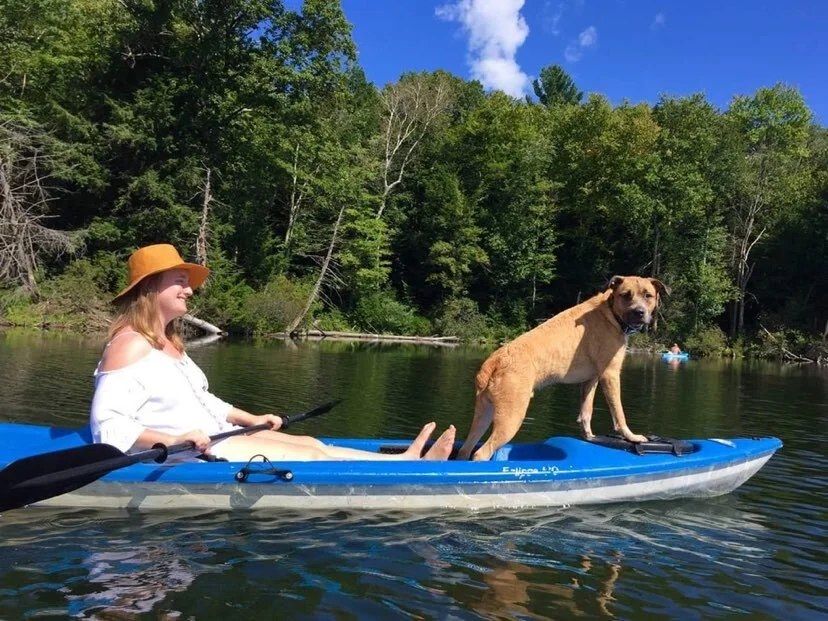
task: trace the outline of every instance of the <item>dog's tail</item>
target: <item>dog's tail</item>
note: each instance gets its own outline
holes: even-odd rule
[[[491,377],[500,364],[501,360],[500,361],[501,356],[495,353],[485,361],[479,370],[475,378],[476,395],[480,395],[488,387]]]

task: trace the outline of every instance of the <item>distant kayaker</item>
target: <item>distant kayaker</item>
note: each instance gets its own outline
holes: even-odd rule
[[[682,352],[681,348],[675,343],[669,348],[669,353],[674,354],[681,354]]]
[[[174,320],[187,313],[187,300],[208,276],[209,270],[204,266],[184,262],[176,249],[167,243],[139,248],[128,260],[129,285],[115,297],[118,312],[109,329],[109,339],[95,373],[95,391],[91,408],[90,422],[94,441],[110,444],[125,452],[147,449],[158,443],[170,446],[191,440],[197,449],[231,461],[246,461],[255,455],[264,455],[271,460],[417,460],[436,426],[432,421],[426,425],[403,454],[383,454],[327,445],[313,437],[291,435],[277,431],[283,420],[274,414],[254,415],[231,405],[209,392],[206,376],[186,354]],[[425,454],[424,459],[446,460],[455,440],[455,429],[450,425]],[[233,436],[210,446],[209,435],[265,423],[272,429],[245,436]]]

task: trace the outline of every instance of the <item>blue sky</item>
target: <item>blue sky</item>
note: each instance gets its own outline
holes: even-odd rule
[[[342,0],[345,13],[352,25],[360,62],[370,80],[380,86],[397,79],[404,71],[444,69],[467,79],[478,78],[487,86],[515,94],[531,91],[531,81],[545,65],[558,63],[568,70],[582,91],[603,93],[616,103],[626,100],[655,102],[660,94],[683,95],[702,91],[714,105],[725,109],[734,94],[751,94],[758,88],[781,81],[799,88],[820,124],[828,124],[828,0],[747,1],[739,0],[473,0]]]

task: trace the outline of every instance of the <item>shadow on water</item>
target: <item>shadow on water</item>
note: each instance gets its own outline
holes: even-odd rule
[[[814,433],[824,428],[828,411],[828,376],[818,370],[767,364],[696,361],[674,368],[654,357],[630,356],[623,374],[623,400],[633,429],[681,437],[769,433],[782,437],[786,447],[754,478],[733,494],[711,499],[538,510],[467,512],[147,512],[21,510],[0,517],[0,618],[50,617],[123,618],[213,618],[257,614],[283,618],[385,618],[389,617],[481,619],[548,618],[761,618],[810,619],[828,613],[825,514],[826,456]],[[242,343],[211,343],[190,350],[220,396],[251,410],[296,411],[335,396],[347,402],[326,416],[296,428],[315,435],[410,437],[426,420],[457,424],[462,434],[471,419],[472,376],[489,351],[477,348],[454,349],[339,343],[324,344]],[[84,423],[99,342],[0,335],[0,407],[4,420],[67,425]],[[538,393],[518,440],[528,440],[576,432],[577,388],[557,385]],[[594,422],[597,429],[609,428],[609,415],[600,396]]]

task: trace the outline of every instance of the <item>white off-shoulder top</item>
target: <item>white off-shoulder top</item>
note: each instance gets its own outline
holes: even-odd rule
[[[148,354],[130,365],[111,371],[101,371],[99,365],[95,372],[95,389],[90,416],[91,431],[95,442],[110,444],[127,453],[146,428],[172,435],[178,435],[198,429],[210,435],[238,428],[228,422],[227,418],[233,406],[210,393],[207,378],[198,366],[185,353],[181,359],[176,359],[154,348]]]

